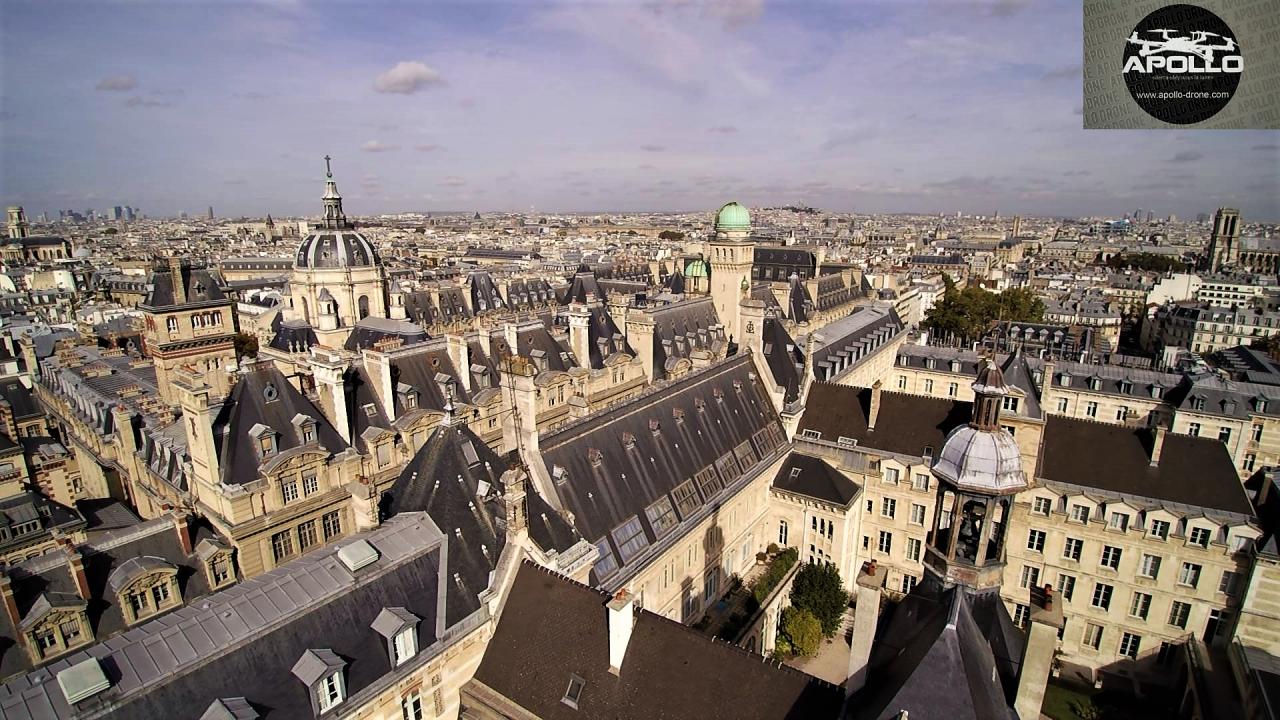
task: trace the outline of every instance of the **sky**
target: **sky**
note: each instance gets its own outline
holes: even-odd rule
[[[0,0],[0,203],[25,205],[27,213],[131,205],[152,216],[203,213],[210,204],[221,217],[318,214],[327,153],[349,214],[456,210],[553,212],[711,210],[732,199],[753,206],[801,203],[837,212],[953,212],[1116,217],[1139,208],[1187,217],[1225,205],[1239,207],[1246,220],[1280,220],[1280,132],[1082,130],[1080,0],[888,0],[828,3],[805,0],[655,0],[647,2],[339,2],[335,0],[251,2]]]

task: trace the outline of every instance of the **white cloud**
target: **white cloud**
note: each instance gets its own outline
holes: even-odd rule
[[[399,145],[387,144],[377,140],[371,140],[362,144],[360,149],[365,152],[377,153],[384,152],[394,151],[399,149]]]
[[[126,92],[135,89],[138,85],[133,75],[125,74],[108,77],[103,79],[97,84],[95,89],[102,91],[117,92]]]
[[[420,62],[414,61],[403,61],[378,76],[374,83],[374,90],[381,93],[411,94],[435,85],[443,84],[444,80],[437,71]]]

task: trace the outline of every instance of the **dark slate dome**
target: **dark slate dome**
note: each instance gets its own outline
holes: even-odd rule
[[[308,235],[299,246],[295,259],[295,268],[344,268],[365,267],[380,265],[381,261],[371,243],[360,233],[349,230],[326,230]]]

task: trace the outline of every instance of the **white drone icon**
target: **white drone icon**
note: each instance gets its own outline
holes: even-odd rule
[[[1148,32],[1159,33],[1163,36],[1161,40],[1140,40],[1135,30],[1128,39],[1128,43],[1140,45],[1139,56],[1143,57],[1164,52],[1176,52],[1196,55],[1207,61],[1212,61],[1215,51],[1234,51],[1237,46],[1233,38],[1225,37],[1223,45],[1202,45],[1210,37],[1223,37],[1217,34],[1205,31],[1191,31],[1191,37],[1169,37],[1176,30],[1156,29]]]

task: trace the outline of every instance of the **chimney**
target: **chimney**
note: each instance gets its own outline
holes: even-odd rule
[[[1166,429],[1162,426],[1156,426],[1151,453],[1150,466],[1155,467],[1159,464],[1166,433]]]
[[[11,623],[12,627],[16,628],[20,627],[21,619],[17,605],[10,577],[6,574],[0,574],[0,596],[3,600],[5,611]]]
[[[625,656],[634,625],[635,616],[632,597],[625,589],[620,591],[607,603],[608,615],[609,645],[609,671],[618,676]]]
[[[180,509],[173,511],[172,517],[175,531],[181,548],[184,555],[191,555],[193,552],[193,547],[190,529],[189,528],[189,517],[185,511]]]
[[[181,271],[181,259],[175,255],[168,258],[168,265],[172,280],[173,294],[175,304],[182,304],[186,302],[186,295],[185,288]]]
[[[63,538],[59,540],[68,559],[68,567],[78,594],[83,600],[90,601],[92,597],[84,567],[82,555],[69,538]]]
[[[871,398],[867,424],[869,430],[874,430],[877,420],[880,408],[881,401],[882,381],[876,380],[871,389]]]
[[[1044,364],[1040,386],[1040,394],[1039,401],[1042,412],[1047,412],[1050,406],[1049,401],[1049,394],[1052,387],[1055,373],[1056,365],[1052,360],[1046,360]]]
[[[1014,707],[1020,718],[1038,717],[1042,706],[1048,679],[1052,671],[1058,633],[1065,623],[1061,604],[1054,602],[1052,587],[1046,584],[1043,589],[1034,587],[1029,590],[1029,605],[1031,609],[1027,630],[1022,663],[1019,673]]]

